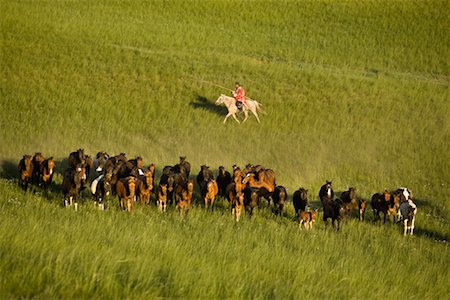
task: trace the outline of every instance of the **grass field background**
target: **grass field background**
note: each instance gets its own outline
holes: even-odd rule
[[[6,1],[1,0],[0,154],[1,166],[0,295],[6,297],[168,297],[297,298],[301,297],[338,298],[412,297],[439,298],[449,294],[448,245],[450,214],[450,133],[448,3],[444,1]],[[289,203],[285,218],[273,218],[268,209],[258,210],[254,219],[233,224],[225,203],[221,203],[215,213],[208,214],[196,206],[182,223],[174,212],[161,216],[154,207],[138,209],[129,216],[114,209],[99,213],[86,202],[78,213],[61,209],[61,174],[68,154],[81,147],[92,156],[103,149],[111,154],[126,153],[128,157],[142,156],[145,164],[156,163],[158,175],[163,166],[176,164],[180,155],[186,155],[195,175],[203,163],[215,170],[222,164],[230,171],[232,165],[261,164],[276,170],[277,183],[286,187],[290,196],[300,186],[308,188],[314,206],[319,188],[329,178],[338,192],[356,186],[358,197],[369,199],[374,192],[405,186],[412,190],[418,204],[417,237],[404,239],[398,227],[372,225],[370,210],[367,225],[349,221],[338,235],[325,229],[320,219],[313,233],[299,232],[293,222],[293,204]],[[23,194],[16,185],[16,166],[23,154],[38,152],[55,157],[59,166],[51,196]],[[230,93],[207,82],[233,88],[235,80],[241,82],[250,97],[261,102],[265,111],[259,125],[252,116],[244,125],[230,120],[223,126],[226,109],[213,105],[220,93]]]

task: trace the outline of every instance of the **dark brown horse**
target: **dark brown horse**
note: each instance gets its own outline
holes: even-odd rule
[[[226,190],[227,186],[231,183],[231,175],[228,171],[227,172],[223,166],[219,166],[219,173],[217,177],[216,176],[216,181],[218,185],[219,190],[218,194],[223,197],[226,197]]]
[[[107,160],[108,160],[109,156],[106,152],[102,151],[97,153],[95,158],[94,161],[94,166],[93,166],[98,174],[104,173],[103,172],[104,168]]]
[[[343,207],[345,211],[345,214],[350,215],[351,215],[353,211],[358,205],[358,203],[356,195],[356,190],[354,187],[350,187],[348,191],[344,191],[341,195],[340,198],[343,203]]]
[[[33,166],[33,170],[31,178],[31,183],[36,185],[40,185],[41,184],[40,179],[41,179],[42,165],[45,159],[41,152],[36,152],[34,156],[33,157],[32,162]]]
[[[294,192],[293,197],[293,203],[295,211],[295,217],[298,218],[299,216],[299,212],[307,210],[306,209],[306,207],[308,203],[307,192],[309,191],[303,188],[299,188],[298,190]]]
[[[283,186],[279,185],[281,186],[276,186],[274,191],[272,195],[272,197],[274,205],[274,211],[276,215],[282,215],[282,213],[285,203],[287,200],[287,193],[286,189]]]
[[[80,198],[80,194],[82,189],[82,183],[86,178],[85,169],[80,162],[73,168],[69,168],[65,170],[63,177],[63,182],[62,184],[64,196],[64,204],[66,207],[71,206],[73,202],[76,211],[78,207],[78,199]]]
[[[105,198],[109,196],[110,195],[112,190],[111,188],[110,179],[108,176],[104,175],[100,175],[100,176],[92,181],[91,186],[91,191],[94,197],[95,204],[102,210],[104,210],[105,207],[104,202]]]
[[[24,155],[22,159],[20,160],[18,165],[19,179],[19,184],[25,192],[27,189],[29,184],[32,177],[33,171],[33,166],[32,159],[31,155]]]
[[[332,181],[328,181],[328,179],[325,184],[320,188],[319,194],[319,198],[324,205],[324,202],[332,201],[330,200],[334,199],[334,192],[332,188]]]
[[[328,219],[332,219],[332,224],[334,229],[339,230],[340,228],[340,223],[343,217],[344,213],[343,202],[339,199],[335,199],[337,200],[324,200],[323,203],[323,220],[326,226],[328,222]]]
[[[383,221],[384,224],[388,215],[391,201],[391,197],[390,193],[386,190],[381,194],[382,193],[377,193],[373,194],[371,202],[373,213],[374,211],[375,221],[380,220],[381,220],[380,213],[381,212],[384,214]]]

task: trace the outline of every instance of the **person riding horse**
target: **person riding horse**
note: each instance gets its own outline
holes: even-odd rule
[[[236,86],[234,91],[232,91],[232,94],[236,101],[236,105],[239,110],[242,110],[242,106],[245,105],[247,108],[247,104],[245,98],[245,89],[237,82],[236,81]]]

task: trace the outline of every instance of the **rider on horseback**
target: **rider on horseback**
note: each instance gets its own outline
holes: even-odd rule
[[[245,91],[243,87],[237,82],[236,83],[236,87],[234,91],[232,91],[232,94],[236,101],[236,105],[240,111],[241,109],[242,111],[242,107],[244,104],[247,108],[247,106],[245,98]]]

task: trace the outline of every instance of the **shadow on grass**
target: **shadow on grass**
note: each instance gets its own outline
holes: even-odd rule
[[[13,179],[18,179],[19,174],[18,171],[18,165],[19,161],[16,163],[10,161],[4,160],[0,162],[0,176],[1,178],[10,180]]]
[[[216,105],[207,98],[203,96],[199,95],[196,95],[195,100],[190,103],[190,106],[194,108],[195,109],[202,109],[207,110],[220,116],[224,116],[228,113],[226,108],[223,106],[218,106]]]

